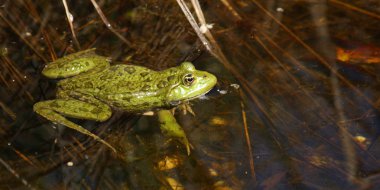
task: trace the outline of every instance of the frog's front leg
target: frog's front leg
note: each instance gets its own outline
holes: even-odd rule
[[[171,111],[167,110],[159,110],[157,113],[159,122],[160,124],[160,128],[163,134],[164,134],[169,137],[173,138],[177,138],[181,143],[185,145],[188,155],[190,155],[190,148],[191,144],[189,142],[184,131],[180,125],[177,122]]]
[[[74,99],[54,99],[56,100],[51,100],[39,102],[34,105],[34,111],[40,115],[51,121],[68,127],[82,133],[92,137],[96,140],[104,144],[116,152],[115,148],[111,145],[96,135],[81,126],[74,123],[68,120],[64,116],[73,118],[93,120],[98,121],[104,121],[108,119],[113,114],[109,106],[103,103],[99,102],[95,104],[82,101]]]
[[[187,113],[188,112],[194,116],[195,116],[195,112],[192,110],[190,102],[187,101],[180,103],[178,106],[171,109],[172,114],[174,115],[174,114],[177,109],[181,111],[182,111],[182,112],[185,116]]]

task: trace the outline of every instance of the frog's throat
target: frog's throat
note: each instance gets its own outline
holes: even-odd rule
[[[167,103],[171,106],[176,106],[180,104],[184,101],[190,101],[198,98],[206,94],[212,90],[213,88],[213,87],[203,93],[201,94],[199,94],[193,97],[185,98],[176,100],[168,101]]]

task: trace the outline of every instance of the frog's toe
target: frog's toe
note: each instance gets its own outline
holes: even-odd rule
[[[99,120],[100,121],[104,121],[108,120],[111,116],[112,114],[111,113],[113,112],[108,112],[100,114],[99,113],[99,118],[98,116]]]

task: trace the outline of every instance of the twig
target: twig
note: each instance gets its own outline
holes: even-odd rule
[[[203,34],[200,29],[200,28],[197,23],[195,19],[188,8],[183,0],[177,0],[177,2],[181,8],[186,17],[193,28],[201,41],[208,51],[210,51],[211,54],[215,54],[213,52],[213,48],[211,47],[209,42]]]
[[[73,36],[74,42],[78,49],[80,49],[80,45],[77,39],[75,31],[74,32],[73,21],[74,19],[72,14],[69,11],[68,6],[66,0],[62,0],[65,10],[65,11],[68,21],[71,31],[71,32]]]
[[[91,0],[92,3],[97,12],[101,18],[103,22],[110,31],[112,32],[125,43],[130,47],[132,47],[130,42],[114,29],[111,24],[105,16],[104,14],[97,3],[96,2],[95,0]]]

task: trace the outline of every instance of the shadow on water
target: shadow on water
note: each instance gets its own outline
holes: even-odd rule
[[[214,1],[202,1],[198,9],[196,1],[188,1],[180,7],[177,1],[134,0],[130,1],[27,1],[0,1],[0,40],[1,44],[0,85],[0,189],[233,189],[375,189],[380,186],[379,169],[380,144],[379,79],[378,73],[380,60],[379,15],[380,5],[378,1],[356,1],[352,3],[338,0],[316,1],[266,1],[262,0]],[[97,48],[98,53],[127,64],[140,65],[156,70],[161,70],[175,66],[184,61],[192,61],[197,69],[210,71],[218,77],[217,89],[209,94],[207,100],[194,100],[191,104],[196,116],[177,112],[175,116],[185,131],[192,146],[192,153],[188,156],[183,145],[162,135],[156,116],[145,116],[115,111],[111,119],[102,123],[83,120],[73,120],[101,137],[121,151],[115,154],[99,143],[88,137],[48,121],[34,113],[32,107],[35,102],[54,98],[57,80],[49,80],[40,74],[46,63],[68,54],[93,47]],[[188,20],[191,16],[202,19],[194,21],[202,26],[195,30]],[[186,17],[183,13],[184,7],[188,7],[190,12]],[[73,16],[72,28],[67,18]],[[70,14],[66,15],[64,2]],[[94,2],[98,3],[98,9],[94,9]]]

